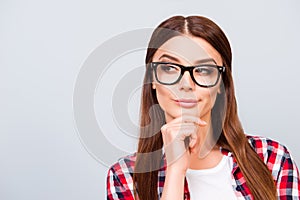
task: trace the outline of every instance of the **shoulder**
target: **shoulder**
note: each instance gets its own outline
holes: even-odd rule
[[[293,173],[297,174],[298,173],[296,164],[291,155],[287,147],[284,145],[272,139],[264,137],[258,136],[253,136],[247,135],[248,140],[250,144],[256,152],[261,158],[267,166],[271,172],[275,180],[279,178],[279,174],[289,172],[287,173]],[[299,175],[295,175],[296,178]]]
[[[132,174],[134,170],[134,167],[136,159],[136,153],[134,153],[126,156],[122,157],[115,163],[109,168],[109,172],[110,170],[113,174],[117,175],[121,174],[128,173]]]
[[[135,154],[131,154],[129,155],[121,158],[109,168],[107,176],[107,182],[106,180],[107,188],[107,199],[125,199],[132,200],[134,199],[133,178],[132,180],[133,175],[135,159],[136,158]]]
[[[292,157],[286,146],[283,145],[276,141],[269,138],[257,136],[251,136],[247,135],[248,140],[253,148],[262,159],[270,171],[274,180],[276,184],[279,199],[299,199],[300,193],[300,183],[299,172],[295,162]]]
[[[284,157],[289,156],[289,152],[286,146],[282,144],[277,141],[266,137],[258,136],[246,135],[250,144],[253,148],[260,156],[267,157],[273,154],[276,154],[277,157]]]
[[[121,193],[119,194],[126,192],[124,193],[129,192],[133,190],[133,178],[134,166],[136,155],[135,153],[134,153],[121,158],[109,168],[107,175],[107,187],[109,188],[113,188],[113,191],[117,191]]]

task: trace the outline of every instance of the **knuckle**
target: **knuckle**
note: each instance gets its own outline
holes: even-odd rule
[[[162,126],[160,130],[161,130],[162,133],[166,132],[167,126],[166,124]]]

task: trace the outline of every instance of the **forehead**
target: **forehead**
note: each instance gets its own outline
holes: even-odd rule
[[[208,42],[203,39],[199,37],[183,35],[179,36],[177,36],[172,38],[167,41],[160,47],[158,49],[154,55],[153,60],[155,60],[159,59],[161,55],[166,54],[172,55],[172,56],[177,58],[183,62],[186,63],[192,64],[200,60],[210,58],[214,59],[215,61],[218,65],[222,65],[222,60],[220,55]]]

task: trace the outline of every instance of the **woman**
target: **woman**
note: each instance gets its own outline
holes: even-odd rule
[[[142,94],[141,111],[140,136],[137,153],[128,156],[121,159],[109,169],[107,180],[107,199],[139,199],[143,200],[164,199],[253,199],[262,200],[285,199],[299,199],[300,183],[298,170],[286,147],[274,141],[262,137],[245,135],[237,115],[237,108],[232,78],[231,67],[232,58],[230,45],[223,31],[213,22],[205,17],[195,16],[186,17],[174,16],[161,23],[152,34],[147,51],[146,60],[146,69]]]

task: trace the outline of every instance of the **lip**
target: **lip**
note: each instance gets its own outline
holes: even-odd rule
[[[175,100],[176,104],[182,107],[187,108],[192,108],[196,106],[198,102],[197,100],[191,99],[177,99],[179,100]]]

